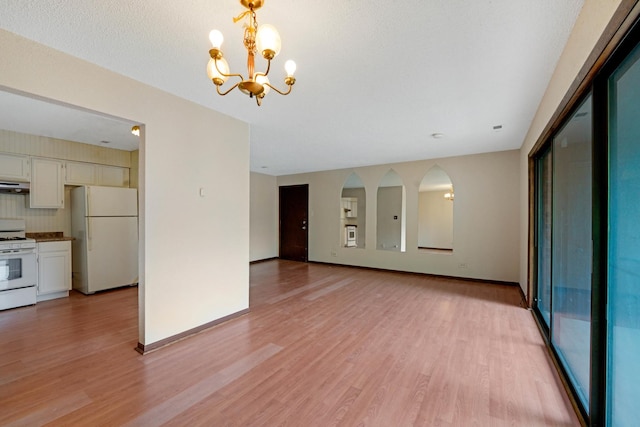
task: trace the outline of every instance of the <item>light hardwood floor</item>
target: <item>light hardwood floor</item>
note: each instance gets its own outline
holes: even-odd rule
[[[408,274],[274,260],[251,265],[251,312],[142,357],[134,349],[137,343],[137,289],[128,288],[87,296],[73,292],[70,298],[45,302],[29,307],[0,312],[0,425],[129,426],[333,426],[574,426],[579,424],[530,313],[521,306],[517,288]]]

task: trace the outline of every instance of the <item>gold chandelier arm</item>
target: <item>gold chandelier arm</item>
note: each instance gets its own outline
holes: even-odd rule
[[[268,86],[275,91],[281,95],[287,95],[291,92],[292,88],[292,84],[288,86],[288,91],[285,92],[281,91],[275,87],[268,83],[263,83],[263,85]]]
[[[267,60],[267,67],[265,72],[257,72],[255,73],[255,77],[260,76],[267,76],[270,70],[270,66],[271,60]]]
[[[214,58],[214,64],[217,71],[224,77],[236,77],[240,78],[241,81],[244,80],[243,76],[240,74],[226,74],[219,69],[217,59]]]
[[[238,82],[229,89],[227,91],[223,92],[220,91],[220,86],[216,85],[216,88],[219,95],[224,96],[230,92],[237,87],[238,87],[241,82]]]

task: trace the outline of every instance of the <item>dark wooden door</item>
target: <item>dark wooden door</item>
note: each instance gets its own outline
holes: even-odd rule
[[[306,262],[308,259],[308,184],[303,185],[285,186],[279,187],[279,196],[280,240],[279,256],[283,259]]]

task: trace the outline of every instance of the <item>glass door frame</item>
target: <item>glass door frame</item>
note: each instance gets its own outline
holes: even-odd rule
[[[582,418],[588,422],[592,417],[593,391],[593,354],[590,355],[590,369],[589,408],[585,407],[580,400],[576,386],[570,381],[570,377],[557,350],[553,344],[551,338],[553,319],[553,283],[551,283],[551,292],[549,304],[549,325],[538,306],[538,284],[539,280],[538,273],[539,269],[540,225],[539,217],[542,208],[541,203],[541,190],[540,185],[543,179],[539,175],[541,169],[540,165],[546,155],[550,155],[552,172],[551,176],[552,186],[551,209],[553,209],[553,171],[555,167],[554,152],[554,139],[562,131],[589,97],[593,95],[592,86],[588,86],[565,113],[552,132],[547,137],[544,143],[529,157],[532,164],[531,169],[534,175],[531,181],[533,185],[533,215],[531,219],[533,223],[533,253],[531,269],[533,273],[531,285],[532,293],[532,302],[531,307],[546,344],[552,356],[553,362],[560,374],[564,385],[569,392],[573,405]],[[592,125],[592,170],[596,162],[594,156],[597,143],[595,133]],[[591,315],[593,318],[593,272],[592,275],[592,311]],[[592,192],[594,192],[595,178],[592,171]],[[593,323],[591,323],[591,341],[593,344]],[[552,255],[549,263],[552,269],[554,261]],[[553,216],[551,214],[551,227],[554,227]],[[592,210],[595,203],[592,193]],[[553,231],[550,237],[553,248]],[[595,98],[592,98],[592,108],[594,108]],[[592,228],[595,223],[592,216]],[[592,111],[592,117],[596,117]]]
[[[636,11],[634,23],[621,26],[615,47],[608,50],[604,47],[600,60],[595,61],[588,75],[558,114],[529,155],[530,190],[529,199],[530,206],[529,211],[529,295],[531,307],[550,352],[575,405],[586,424],[592,426],[605,426],[609,421],[610,410],[607,406],[607,368],[608,352],[607,347],[608,249],[609,143],[609,78],[618,67],[640,43],[640,13]],[[592,256],[590,379],[590,401],[588,415],[578,402],[573,385],[569,381],[550,340],[550,331],[537,306],[538,279],[539,197],[539,173],[538,162],[552,147],[553,138],[572,117],[575,111],[589,94],[593,95],[592,126]]]

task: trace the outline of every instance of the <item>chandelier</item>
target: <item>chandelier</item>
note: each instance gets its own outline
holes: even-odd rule
[[[444,196],[444,197],[446,200],[453,201],[454,199],[454,197],[453,186],[450,191],[445,193]]]
[[[212,46],[209,52],[211,58],[207,66],[207,74],[215,85],[219,95],[224,96],[237,87],[242,92],[256,99],[257,105],[261,105],[262,100],[271,89],[282,95],[289,95],[296,80],[293,76],[296,69],[295,61],[289,60],[284,64],[287,75],[284,80],[289,90],[282,91],[271,85],[267,76],[270,70],[271,60],[277,56],[281,48],[281,39],[276,29],[272,25],[264,24],[259,27],[255,11],[264,5],[264,0],[240,0],[240,2],[247,10],[234,19],[234,23],[246,18],[247,22],[244,27],[244,35],[243,42],[247,52],[247,76],[246,80],[241,74],[230,74],[228,62],[224,59],[221,45],[223,41],[223,36],[221,32],[215,29],[210,32],[209,36]],[[259,52],[267,62],[265,72],[255,72],[254,56]],[[229,77],[236,77],[241,80],[225,91],[221,91],[221,87]]]

